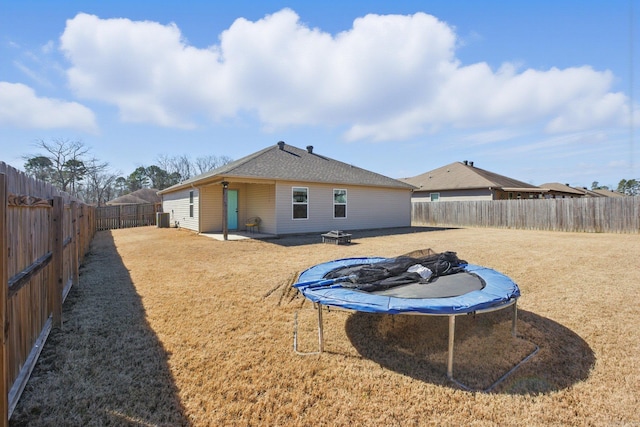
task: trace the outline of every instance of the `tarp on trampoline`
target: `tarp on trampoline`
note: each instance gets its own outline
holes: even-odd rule
[[[379,257],[362,257],[336,260],[316,265],[302,272],[295,285],[306,298],[316,303],[364,312],[397,314],[402,313],[414,313],[438,315],[454,315],[494,309],[513,302],[520,296],[519,287],[508,277],[492,269],[472,264],[465,264],[463,270],[455,274],[439,276],[429,283],[411,283],[382,290],[369,292],[355,289],[347,283],[342,284],[338,281],[325,279],[328,273],[340,268],[364,264],[387,262],[394,259]]]

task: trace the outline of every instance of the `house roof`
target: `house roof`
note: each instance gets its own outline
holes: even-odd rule
[[[138,204],[160,203],[161,199],[159,195],[157,189],[142,188],[133,192],[119,197],[106,202],[107,205]]]
[[[329,158],[313,152],[313,147],[309,146],[306,151],[279,141],[279,143],[200,175],[194,177],[159,192],[160,195],[195,185],[205,184],[223,180],[262,179],[336,184],[413,189],[410,184],[391,178],[345,163]]]
[[[438,191],[457,190],[480,189],[498,189],[506,191],[517,191],[540,192],[545,191],[540,188],[530,184],[479,168],[474,166],[472,162],[455,162],[444,166],[411,178],[401,179],[405,182],[419,188],[415,191]]]
[[[575,194],[582,196],[593,197],[625,197],[625,195],[621,193],[614,191],[606,189],[597,189],[593,190],[582,187],[571,187],[565,184],[557,183],[546,183],[539,186],[539,187],[551,190],[552,191],[568,193]]]
[[[627,197],[625,194],[615,191],[604,189],[598,189],[596,190],[590,190],[593,192],[601,195],[605,197]]]
[[[582,196],[586,193],[582,190],[580,190],[561,183],[556,182],[546,183],[538,185],[541,188],[547,189],[551,191],[577,195]]]

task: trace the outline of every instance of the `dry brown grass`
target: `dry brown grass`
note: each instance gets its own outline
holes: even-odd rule
[[[149,227],[98,233],[77,287],[73,289],[64,307],[64,329],[53,331],[12,419],[12,425],[445,425],[640,425],[639,401],[640,387],[640,310],[637,298],[640,287],[640,238],[636,235],[589,234],[483,229],[431,230],[416,228],[380,233],[355,232],[352,246],[322,245],[317,236],[290,237],[271,241],[218,241],[181,230]],[[518,340],[509,336],[509,312],[462,317],[457,321],[454,375],[460,380],[479,387],[489,384],[535,342],[541,351],[491,393],[465,392],[446,380],[446,317],[386,316],[331,311],[324,316],[325,354],[310,356],[295,355],[292,346],[294,312],[299,312],[300,350],[316,350],[315,312],[310,304],[292,292],[288,285],[299,271],[320,262],[351,256],[392,256],[428,247],[438,251],[451,250],[470,262],[491,267],[512,277],[520,286]]]

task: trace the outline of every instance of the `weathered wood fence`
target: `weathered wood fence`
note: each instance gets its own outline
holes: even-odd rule
[[[414,202],[412,206],[412,224],[417,225],[440,226],[459,226],[564,231],[618,233],[640,233],[640,196],[633,197],[607,198],[530,199],[510,200],[478,201],[426,202]]]
[[[124,205],[102,206],[96,208],[96,230],[103,230],[125,228],[144,226],[156,225],[156,213],[161,211],[161,204],[136,204]]]
[[[95,233],[95,208],[84,204],[44,182],[35,180],[0,161],[0,279],[3,285],[0,294],[1,343],[0,426],[6,425],[35,365],[37,359],[52,328],[62,327],[62,304],[72,286],[79,283],[79,266],[89,249],[89,244]]]

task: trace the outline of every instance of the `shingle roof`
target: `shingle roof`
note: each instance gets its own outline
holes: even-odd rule
[[[406,178],[401,180],[419,188],[415,191],[437,191],[490,188],[507,190],[511,191],[522,190],[541,190],[533,185],[479,168],[470,164],[465,164],[461,162],[455,162],[411,178]]]
[[[105,203],[108,205],[135,204],[139,204],[160,203],[161,199],[158,194],[158,190],[156,189],[143,188],[130,193],[111,200]]]
[[[553,191],[560,192],[568,193],[569,194],[584,195],[585,191],[574,188],[562,183],[553,182],[551,183],[545,183],[538,186],[541,188],[548,189]]]
[[[279,143],[195,177],[161,191],[160,194],[177,190],[189,186],[225,178],[249,179],[254,178],[262,179],[354,185],[413,189],[410,184],[345,163],[317,154],[311,149],[305,150],[289,145]]]
[[[616,191],[604,189],[600,189],[596,190],[592,190],[592,191],[605,197],[628,197],[624,194]]]

